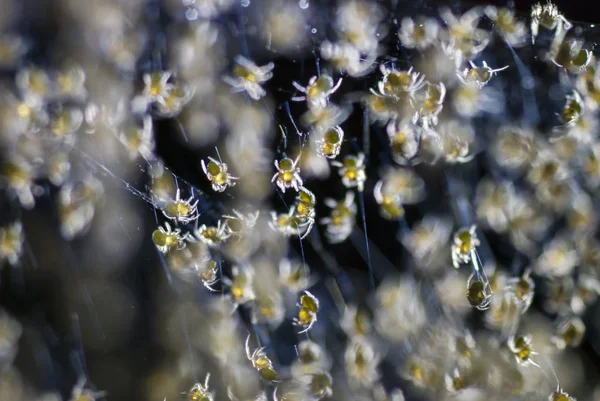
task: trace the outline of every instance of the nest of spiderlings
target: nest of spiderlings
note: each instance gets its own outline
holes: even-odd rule
[[[1,399],[122,399],[212,401],[265,400],[543,399],[563,401],[598,393],[597,297],[600,292],[597,192],[600,185],[600,143],[597,138],[600,95],[600,66],[593,52],[595,27],[571,22],[551,3],[534,5],[527,16],[506,7],[482,6],[461,10],[411,11],[380,1],[348,0],[335,5],[279,0],[271,2],[220,0],[79,3],[67,0],[46,16],[29,17],[8,6],[5,14],[32,32],[16,34],[3,19],[0,52],[4,101],[0,106],[0,263],[4,264],[0,282],[0,388]],[[61,30],[53,37],[42,34],[54,22]]]

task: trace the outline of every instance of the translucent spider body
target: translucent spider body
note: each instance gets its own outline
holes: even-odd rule
[[[73,66],[57,74],[55,81],[55,89],[56,95],[60,98],[84,99],[87,95],[87,91],[85,87],[85,82],[86,78],[84,70],[79,66]]]
[[[28,104],[36,106],[42,105],[50,94],[51,88],[51,81],[47,72],[40,68],[36,67],[32,67],[19,70],[15,78],[17,87],[23,95],[23,97]]]
[[[361,52],[349,43],[344,42],[340,43],[333,43],[325,40],[320,47],[320,53],[324,60],[329,60],[333,67],[336,69],[347,72],[351,77],[360,77],[372,71],[375,62],[377,58],[377,53],[374,51],[368,52],[364,58]]]
[[[540,25],[550,30],[556,30],[557,35],[561,34],[563,30],[568,30],[573,26],[559,11],[557,6],[549,1],[543,5],[539,3],[532,6],[531,15],[531,28],[532,44],[535,44],[535,40],[538,34]]]
[[[335,126],[328,129],[323,133],[321,138],[316,141],[317,149],[317,154],[322,157],[325,157],[329,159],[335,159],[339,154],[341,149],[341,145],[344,137],[344,133],[343,129],[339,126]]]
[[[374,196],[376,201],[380,207],[380,213],[385,219],[392,220],[398,220],[404,216],[404,209],[402,205],[402,199],[397,193],[395,194],[388,192],[384,193],[383,187],[385,182],[381,180],[375,185],[374,192]]]
[[[412,67],[406,71],[397,70],[389,68],[382,64],[379,69],[383,75],[382,80],[378,82],[378,91],[371,90],[376,95],[389,96],[396,97],[400,97],[406,94],[413,96],[415,92],[422,88],[425,84],[424,80],[425,76],[417,72],[412,72]]]
[[[231,298],[235,306],[241,305],[255,299],[255,293],[252,286],[253,277],[253,270],[249,266],[243,269],[237,266],[232,266],[232,275],[231,279],[223,276],[222,280],[229,288]]]
[[[399,122],[395,120],[391,120],[386,127],[386,131],[389,139],[392,152],[392,157],[395,162],[401,165],[409,165],[418,153],[421,133],[420,128],[410,122],[406,121]]]
[[[423,128],[427,129],[438,124],[438,117],[442,110],[444,101],[446,94],[446,86],[441,82],[435,84],[428,82],[425,84],[426,89],[424,95],[419,97],[418,106],[418,112],[412,120],[418,119],[422,123]]]
[[[505,290],[515,297],[516,302],[521,314],[526,312],[531,304],[533,299],[535,288],[535,283],[527,271],[522,277],[512,278],[507,280]]]
[[[482,88],[486,85],[497,72],[502,71],[508,68],[510,66],[505,66],[497,69],[493,69],[487,65],[486,61],[483,61],[481,67],[477,67],[472,61],[469,61],[471,68],[466,68],[461,72],[457,73],[458,78],[465,84],[469,85],[472,84]]]
[[[209,162],[207,164],[203,159],[201,162],[202,168],[205,174],[211,183],[212,187],[214,191],[221,192],[225,191],[229,187],[235,186],[235,180],[239,178],[233,176],[228,173],[228,166],[224,163],[216,160],[211,157],[208,157]]]
[[[200,383],[195,383],[192,387],[187,393],[187,401],[213,401],[214,397],[213,393],[209,391],[209,385],[208,385],[210,377],[210,373],[207,373],[204,384]]]
[[[174,82],[172,85],[168,93],[157,105],[156,113],[159,117],[168,118],[174,117],[180,113],[183,108],[191,99],[194,93],[193,89],[187,85],[181,82]]]
[[[201,225],[199,228],[194,231],[194,237],[204,243],[211,247],[217,246],[227,239],[230,235],[227,229],[227,224],[223,224],[222,220],[219,220],[216,227],[214,226]]]
[[[157,248],[161,253],[165,254],[171,249],[181,249],[185,247],[185,241],[188,237],[189,233],[182,234],[179,228],[172,229],[169,223],[165,222],[165,227],[160,227],[152,233],[152,237],[153,241]]]
[[[18,221],[5,227],[0,227],[0,261],[7,260],[12,265],[16,265],[22,253],[22,249],[24,238],[22,224]]]
[[[166,218],[185,224],[198,219],[197,208],[198,200],[193,202],[194,198],[192,194],[187,200],[182,200],[180,196],[180,191],[178,187],[176,194],[175,199],[168,201],[164,206],[162,211]]]
[[[574,348],[579,346],[583,340],[586,331],[586,327],[583,321],[578,317],[572,317],[564,320],[558,327],[557,334],[553,339],[554,342],[559,349],[563,349],[567,347],[572,347]]]
[[[259,216],[260,212],[258,211],[245,215],[234,209],[233,211],[233,215],[223,215],[222,217],[226,219],[227,232],[229,236],[238,237],[244,234],[248,230],[255,226]]]
[[[370,343],[363,339],[355,338],[348,346],[344,355],[347,373],[350,379],[350,384],[352,385],[359,384],[363,386],[369,386],[379,379],[379,374],[377,370],[380,358],[375,352]]]
[[[119,139],[121,142],[129,152],[130,158],[133,159],[140,155],[147,159],[151,159],[155,146],[153,133],[152,118],[149,116],[145,116],[142,122],[142,126],[133,123],[129,124],[119,132]]]
[[[266,91],[260,85],[272,78],[272,71],[274,67],[274,63],[269,63],[263,66],[258,66],[252,61],[242,56],[237,56],[235,59],[235,64],[233,68],[233,76],[227,76],[223,77],[224,81],[233,87],[233,91],[236,92],[246,91],[251,98],[255,100],[258,100],[266,95]]]
[[[312,294],[308,291],[305,290],[303,295],[300,297],[300,301],[297,305],[299,308],[298,315],[293,320],[294,325],[303,327],[303,330],[299,333],[303,333],[311,329],[314,324],[317,320],[317,314],[319,307],[319,300]]]
[[[262,378],[268,381],[277,381],[278,376],[274,368],[271,360],[264,351],[266,347],[261,347],[257,348],[251,353],[249,343],[250,339],[250,335],[248,335],[245,344],[245,349],[247,357],[252,363],[253,367],[257,370]]]
[[[442,43],[442,50],[449,56],[454,59],[457,67],[461,65],[465,59],[470,59],[485,49],[490,39],[490,34],[486,31],[477,27],[478,22],[482,16],[482,12],[480,8],[474,7],[459,17],[455,16],[448,8],[443,8],[440,12],[441,17],[445,20],[448,26],[446,34]]]
[[[416,225],[409,231],[401,233],[401,240],[404,245],[418,262],[423,265],[428,265],[440,247],[446,245],[451,233],[452,225],[449,220],[434,216],[426,216]]]
[[[439,28],[438,22],[432,18],[418,18],[415,22],[411,17],[406,17],[402,19],[400,28],[398,32],[398,36],[404,47],[409,48],[416,48],[423,50],[434,44],[437,39]]]
[[[476,248],[480,243],[476,233],[476,226],[472,225],[471,227],[462,228],[455,234],[452,247],[452,258],[454,267],[459,268],[461,264],[466,264],[472,262],[475,257]]]
[[[348,191],[343,201],[337,201],[328,197],[324,201],[325,205],[332,209],[330,216],[320,220],[320,223],[326,225],[326,235],[330,243],[336,243],[343,242],[351,233],[354,226],[357,210],[354,192]]]
[[[80,128],[83,121],[83,113],[78,108],[62,108],[52,115],[49,122],[50,127],[50,131],[55,137],[73,139],[69,137],[76,132]]]
[[[508,347],[515,357],[516,360],[519,365],[526,366],[531,365],[540,366],[530,358],[538,353],[533,351],[531,343],[531,337],[526,335],[524,336],[519,336],[517,337],[511,336],[508,341]]]
[[[359,191],[363,191],[366,178],[364,159],[364,154],[360,152],[357,156],[349,155],[345,157],[341,163],[337,161],[332,161],[331,164],[339,168],[339,173],[342,178],[342,182],[346,188],[352,188],[356,187]]]
[[[302,185],[303,181],[300,175],[300,169],[297,162],[301,159],[299,155],[295,160],[285,157],[283,159],[273,161],[277,171],[273,176],[271,182],[274,182],[280,188],[282,192],[285,192],[287,188],[294,188],[295,191],[298,191],[298,187]]]
[[[341,78],[334,84],[333,78],[328,75],[324,74],[318,77],[316,76],[311,77],[307,86],[305,87],[294,81],[292,83],[297,90],[305,94],[304,96],[292,97],[292,101],[306,101],[309,107],[325,107],[329,101],[329,97],[338,90],[342,82]]]
[[[197,268],[197,271],[200,278],[204,287],[211,291],[215,292],[218,291],[214,289],[214,285],[219,281],[218,272],[218,265],[216,261],[210,259],[206,259]]]
[[[31,209],[35,205],[35,201],[33,193],[33,189],[34,185],[33,181],[35,176],[34,167],[24,158],[14,156],[3,162],[0,162],[0,187],[4,186],[13,191],[20,203],[24,208]]]
[[[315,400],[319,400],[323,398],[330,397],[333,393],[333,380],[330,374],[326,372],[320,372],[318,373],[314,373],[308,376],[308,383],[310,391]]]
[[[307,266],[299,262],[293,263],[288,259],[284,257],[279,264],[279,275],[281,284],[294,293],[300,292],[312,286],[315,282],[315,277],[311,276],[310,272]]]
[[[467,285],[467,299],[472,306],[481,311],[489,309],[491,300],[493,293],[488,280],[484,276],[474,273],[469,278]]]
[[[102,391],[100,392],[87,389],[85,387],[86,378],[82,376],[78,381],[74,387],[73,387],[69,401],[95,401],[105,396],[105,392]]]
[[[520,47],[525,44],[527,33],[528,35],[527,29],[524,23],[517,20],[513,11],[505,7],[497,8],[493,6],[489,6],[485,8],[485,13],[494,23],[494,27],[512,47]]]
[[[143,75],[144,86],[143,95],[151,102],[164,103],[172,88],[172,84],[168,83],[168,82],[171,77],[172,73],[168,71],[155,71],[157,72],[148,73]]]

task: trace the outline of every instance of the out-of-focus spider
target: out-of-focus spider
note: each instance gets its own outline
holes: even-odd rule
[[[295,81],[291,84],[299,91],[305,94],[304,96],[300,96],[292,97],[292,101],[306,101],[309,107],[325,107],[329,101],[329,97],[338,90],[342,82],[342,77],[334,84],[333,78],[328,75],[324,74],[318,77],[316,76],[311,77],[307,86],[305,88]]]
[[[104,397],[106,393],[103,391],[97,392],[99,391],[93,391],[85,388],[85,383],[87,379],[85,377],[81,377],[73,388],[71,394],[69,401],[95,401],[100,398]]]
[[[251,229],[255,225],[260,213],[259,211],[245,215],[234,209],[233,211],[233,215],[223,215],[222,217],[226,219],[226,223],[227,231],[228,235],[232,236],[237,237],[243,234],[246,230]]]
[[[325,205],[332,209],[330,216],[320,220],[320,223],[326,225],[326,234],[327,238],[330,243],[339,243],[344,241],[351,233],[355,223],[355,219],[357,211],[354,192],[348,191],[343,201],[337,201],[328,197],[324,201]]]
[[[165,228],[161,227],[154,231],[152,235],[153,242],[154,242],[160,252],[164,254],[168,252],[171,248],[179,249],[183,249],[185,246],[185,240],[189,237],[189,233],[181,234],[181,229],[178,228],[172,229],[168,222],[165,222]]]
[[[458,78],[465,84],[472,84],[476,85],[480,88],[483,88],[497,72],[502,71],[508,68],[508,65],[497,69],[493,69],[488,65],[486,61],[483,61],[481,67],[477,67],[475,63],[471,61],[469,61],[471,68],[466,68],[461,72],[457,72]]]
[[[532,6],[531,15],[531,28],[532,44],[535,44],[535,40],[538,34],[540,24],[541,25],[550,30],[557,29],[556,33],[557,35],[561,34],[563,30],[567,30],[571,29],[572,25],[559,11],[557,6],[548,0],[546,4],[542,4],[538,3]]]
[[[236,92],[246,91],[251,98],[255,100],[258,100],[266,95],[266,91],[262,88],[261,84],[269,80],[273,75],[272,71],[274,67],[274,63],[271,62],[263,66],[257,66],[253,61],[249,60],[242,56],[237,56],[235,59],[235,64],[233,68],[233,76],[224,76],[223,80],[233,87],[233,91]]]
[[[7,259],[11,265],[16,265],[22,252],[22,248],[24,237],[22,224],[18,221],[6,227],[0,227],[0,261]]]
[[[193,202],[195,196],[191,196],[186,200],[182,200],[180,196],[180,190],[178,187],[175,198],[167,202],[162,210],[165,217],[180,223],[188,223],[198,218],[197,209],[198,200]]]
[[[293,187],[298,192],[298,187],[302,185],[303,183],[300,173],[300,169],[298,166],[298,162],[300,159],[300,154],[295,160],[285,157],[283,159],[273,161],[277,171],[273,176],[271,182],[274,182],[280,188],[282,192],[285,192],[287,188]]]
[[[195,383],[192,387],[187,393],[187,401],[213,401],[213,397],[214,397],[213,393],[209,391],[209,387],[208,385],[210,377],[210,373],[207,373],[205,379],[204,384],[200,383]]]
[[[228,173],[228,167],[225,163],[218,161],[211,157],[208,157],[209,162],[207,164],[203,159],[201,162],[202,168],[205,174],[210,181],[213,189],[218,192],[223,192],[227,187],[231,187],[235,185],[235,180],[239,178],[233,176]]]
[[[171,77],[172,73],[168,71],[159,71],[155,72],[149,73],[143,75],[144,87],[143,94],[150,102],[165,103],[165,99],[169,94],[172,88],[172,84],[168,83],[168,82]]]

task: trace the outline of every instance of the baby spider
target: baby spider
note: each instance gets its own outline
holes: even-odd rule
[[[453,265],[455,268],[459,268],[461,264],[466,264],[477,259],[475,254],[476,248],[480,243],[476,233],[476,226],[472,225],[471,227],[463,227],[455,234],[452,247],[452,255]]]
[[[186,200],[182,200],[180,196],[180,189],[177,189],[175,199],[168,201],[163,208],[163,213],[167,218],[180,223],[188,223],[198,218],[197,209],[198,200],[192,203],[194,198],[193,195]]]
[[[204,384],[198,383],[194,384],[187,394],[187,401],[213,401],[213,393],[209,392],[209,388],[208,384],[210,377],[210,373],[207,373]]]
[[[246,340],[245,345],[245,349],[247,357],[252,363],[253,367],[257,370],[262,378],[268,381],[273,381],[277,380],[278,376],[274,368],[273,367],[273,363],[264,351],[266,347],[260,347],[251,352],[250,351],[249,343],[250,339],[250,333]]]
[[[330,243],[339,243],[344,241],[352,232],[355,222],[355,217],[357,212],[357,208],[355,202],[355,195],[353,191],[348,191],[343,201],[337,201],[328,197],[324,201],[325,205],[332,209],[330,216],[320,220],[320,223],[326,225],[326,234],[327,238]]]
[[[216,160],[211,157],[208,157],[209,162],[206,164],[204,160],[201,161],[202,168],[207,177],[211,182],[212,187],[214,191],[221,192],[225,191],[226,188],[234,186],[235,184],[234,180],[238,180],[238,177],[234,177],[228,173],[228,166],[224,163]]]
[[[300,308],[297,317],[292,320],[294,325],[305,327],[300,333],[303,333],[311,329],[314,324],[317,320],[317,314],[319,307],[319,302],[317,298],[312,294],[308,291],[304,290],[304,295],[301,296],[300,301],[301,302],[296,305]]]
[[[7,258],[9,264],[16,265],[22,252],[22,248],[24,239],[23,232],[23,228],[21,223],[17,221],[10,225],[5,227],[0,227],[0,262]]]
[[[583,49],[584,41],[570,38],[559,43],[557,41],[552,45],[550,53],[550,58],[553,63],[559,67],[565,68],[572,73],[579,73],[585,70],[586,68],[591,62],[593,58],[593,53],[587,49]]]
[[[550,30],[557,29],[556,35],[560,34],[564,31],[571,29],[572,25],[559,11],[557,6],[549,1],[543,5],[539,3],[532,6],[531,17],[531,26],[532,44],[535,44],[535,40],[538,34],[540,24],[541,25]]]
[[[401,219],[404,215],[404,210],[401,197],[396,193],[392,193],[388,191],[384,191],[384,180],[379,180],[375,186],[374,191],[374,197],[380,208],[380,213],[382,217],[388,220],[396,220]]]
[[[388,68],[382,64],[380,67],[383,76],[382,80],[378,82],[378,91],[371,89],[371,92],[377,95],[399,97],[405,94],[409,94],[411,96],[425,85],[424,81],[425,76],[417,72],[412,72],[412,67],[406,71],[402,71]]]
[[[227,224],[223,224],[221,220],[219,220],[216,227],[212,226],[201,225],[199,228],[194,231],[194,235],[197,239],[206,244],[210,247],[216,246],[227,239],[230,235],[227,230]]]
[[[233,76],[227,76],[223,77],[224,81],[233,87],[233,91],[236,92],[246,91],[251,98],[255,100],[258,100],[266,95],[266,91],[262,88],[261,84],[269,80],[273,76],[272,71],[274,67],[274,63],[271,62],[264,66],[258,66],[252,61],[238,55],[235,59],[235,64],[233,68]]]
[[[345,157],[342,163],[336,161],[332,161],[331,164],[339,168],[339,173],[342,178],[342,182],[346,188],[350,188],[357,187],[359,191],[363,191],[366,178],[364,159],[364,154],[360,152],[357,156],[349,155]]]
[[[226,224],[228,236],[238,237],[243,234],[246,230],[251,229],[255,225],[260,213],[259,211],[252,213],[248,213],[246,216],[233,208],[233,215],[223,215],[222,217],[226,219]]]
[[[168,222],[165,222],[166,229],[162,227],[160,227],[152,233],[152,237],[153,241],[161,253],[165,254],[172,248],[179,249],[183,249],[185,246],[185,240],[189,237],[189,233],[185,233],[184,235],[181,235],[181,230],[178,228],[172,229]]]
[[[287,188],[291,187],[298,192],[298,187],[302,185],[303,181],[300,175],[300,169],[297,165],[300,158],[300,154],[295,160],[285,157],[282,159],[273,161],[277,171],[273,176],[271,182],[275,182],[282,192],[285,192]]]
[[[470,274],[467,284],[467,299],[472,306],[481,311],[487,310],[490,306],[491,299],[493,294],[490,284],[486,277],[476,273]]]
[[[477,85],[479,88],[483,88],[497,72],[502,71],[508,68],[508,65],[497,69],[493,69],[487,65],[486,61],[483,61],[481,67],[477,67],[476,64],[471,61],[469,61],[471,68],[466,68],[461,72],[457,72],[457,76],[463,83],[468,85],[471,84]]]
[[[578,317],[574,317],[565,319],[559,326],[557,335],[553,339],[553,341],[559,349],[563,349],[567,347],[576,347],[580,345],[585,335],[586,327],[582,320]]]
[[[524,336],[519,336],[517,337],[511,336],[508,341],[508,346],[510,350],[514,355],[516,359],[517,363],[523,366],[532,365],[539,367],[539,365],[532,360],[531,356],[538,354],[532,350],[531,341],[531,337],[526,335]]]
[[[317,154],[321,157],[325,157],[329,159],[335,159],[339,154],[341,149],[341,145],[344,137],[344,133],[343,129],[339,126],[333,126],[325,131],[322,135],[322,138],[316,141],[317,147]]]
[[[292,97],[292,101],[306,101],[309,107],[325,107],[331,94],[335,93],[339,88],[342,82],[342,77],[334,84],[333,78],[328,75],[324,74],[318,77],[316,76],[311,77],[307,86],[305,88],[293,80],[292,84],[297,90],[305,94],[304,96],[300,96]]]
[[[561,119],[564,124],[564,127],[570,127],[574,125],[579,121],[581,117],[585,112],[585,105],[583,100],[580,94],[574,89],[571,94],[566,96],[566,102],[562,112],[559,114],[559,118]]]
[[[530,276],[530,272],[528,270],[522,277],[518,277],[507,280],[505,288],[515,299],[519,310],[522,315],[531,305],[533,299],[535,287],[535,283]]]
[[[250,266],[244,269],[241,269],[237,266],[232,266],[232,278],[230,279],[224,276],[222,279],[225,285],[229,286],[230,295],[234,304],[236,307],[250,301],[254,300],[256,297],[252,287],[253,273]]]
[[[197,268],[198,273],[204,287],[213,292],[218,292],[212,287],[219,281],[218,272],[218,267],[217,262],[211,259],[208,259],[203,261]]]
[[[415,158],[418,152],[419,148],[421,133],[420,128],[409,121],[402,121],[392,120],[386,125],[386,130],[390,143],[392,153],[392,157],[395,162],[401,165],[410,165],[412,160]]]
[[[146,73],[143,77],[144,85],[143,96],[147,98],[151,102],[164,103],[172,88],[172,85],[168,82],[171,77],[172,73],[168,71]]]
[[[89,390],[84,388],[86,380],[88,380],[84,377],[81,377],[73,388],[71,394],[69,401],[94,401],[105,396],[105,391],[98,392]]]
[[[548,396],[548,401],[576,401],[576,399],[564,391],[560,386],[561,385],[557,385],[557,389],[552,393]]]
[[[452,373],[446,373],[444,378],[445,382],[446,389],[450,392],[458,392],[464,390],[469,387],[467,378],[460,372],[458,368],[455,368]]]

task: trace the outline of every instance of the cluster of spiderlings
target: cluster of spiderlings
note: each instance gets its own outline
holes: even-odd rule
[[[348,0],[318,5],[305,0],[206,0],[94,1],[90,5],[64,0],[55,17],[63,28],[49,49],[61,51],[47,58],[44,43],[11,33],[0,33],[0,78],[5,89],[0,110],[0,267],[5,265],[0,284],[16,294],[0,314],[0,399],[92,401],[135,394],[149,401],[214,401],[320,400],[537,399],[557,401],[598,398],[600,378],[583,353],[599,367],[597,301],[600,292],[600,246],[596,206],[600,184],[600,142],[597,136],[600,99],[600,63],[589,39],[595,28],[569,22],[554,3],[535,4],[526,16],[508,7],[440,8],[436,15],[374,0]],[[46,323],[47,307],[20,308],[26,291],[39,291],[38,276],[61,283],[56,290],[68,313],[52,326]],[[30,385],[17,373],[28,357],[18,345],[27,343],[42,376]],[[134,370],[132,361],[118,362],[125,349],[143,349],[146,369]],[[76,381],[64,385],[67,375],[54,373],[54,363],[73,371]],[[102,358],[98,377],[85,361]],[[136,300],[124,283],[131,281],[140,287]]]

